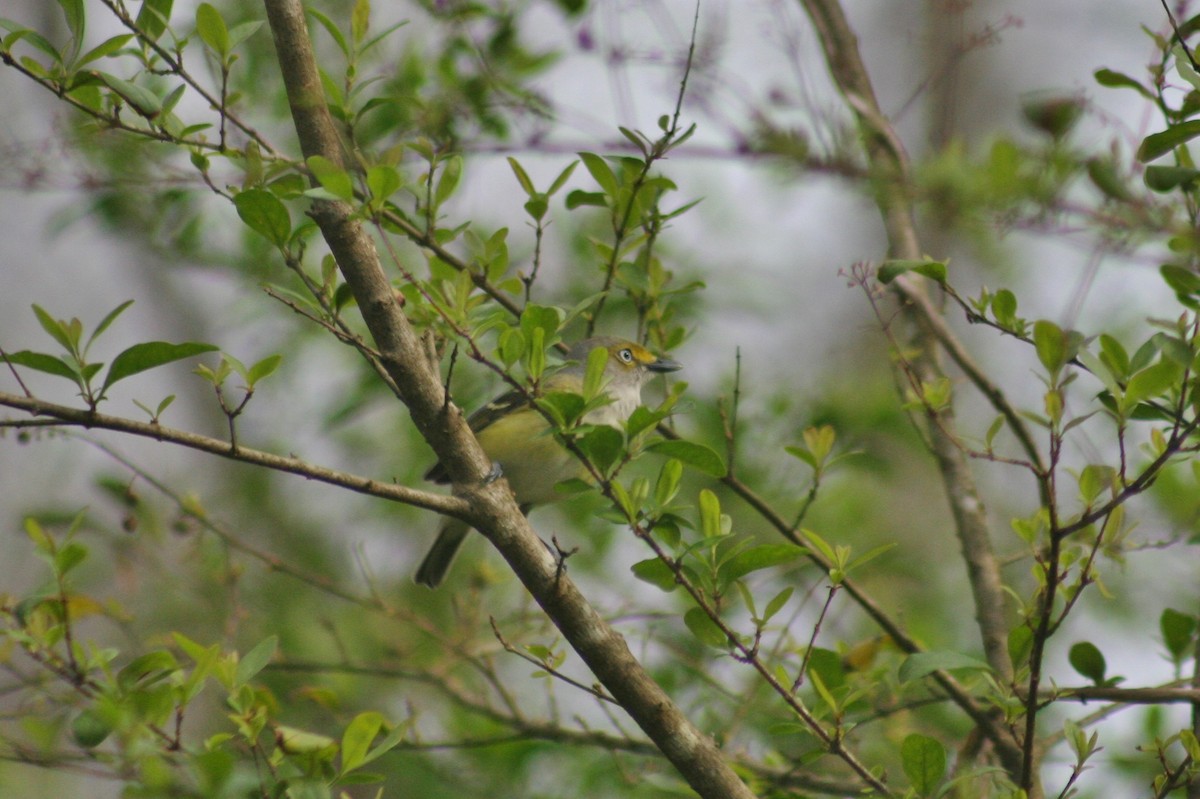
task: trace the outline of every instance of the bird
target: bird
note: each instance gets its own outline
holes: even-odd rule
[[[555,485],[567,479],[587,476],[585,466],[552,435],[550,423],[531,403],[527,393],[513,389],[471,414],[467,421],[487,456],[499,467],[524,514],[534,506],[562,499]],[[586,424],[621,427],[641,403],[641,387],[656,375],[681,369],[679,362],[657,356],[634,341],[599,335],[576,343],[567,353],[567,363],[541,382],[538,393],[559,392],[582,393],[589,354],[598,348],[607,351],[602,392],[609,402],[586,413],[581,421]],[[413,577],[417,583],[434,589],[442,582],[454,557],[471,528],[462,520],[447,517]],[[450,483],[449,476],[440,461],[429,470],[424,478],[440,484]]]

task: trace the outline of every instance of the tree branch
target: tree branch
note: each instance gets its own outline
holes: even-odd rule
[[[854,113],[872,175],[873,196],[882,217],[892,258],[917,259],[922,255],[916,230],[907,154],[878,103],[854,33],[837,0],[800,0],[818,35],[833,81]],[[951,434],[956,428],[953,406],[933,411],[928,428],[931,450],[937,462],[965,560],[974,597],[977,617],[987,659],[1001,681],[1011,681],[1013,671],[1007,648],[1006,601],[998,562],[991,546],[986,513],[966,457]],[[913,308],[925,305],[924,284],[904,274],[891,284],[902,300],[903,313],[913,325],[912,344],[919,354],[912,361],[923,382],[932,383],[945,377],[939,361],[938,333],[944,333]],[[1006,737],[994,741],[1009,772],[1019,774],[1020,748]],[[1040,796],[1040,789],[1025,785],[1034,797]]]
[[[55,420],[52,424],[109,430],[170,443],[237,461],[295,475],[369,495],[457,517],[465,516],[468,507],[465,501],[457,497],[433,493],[315,465],[296,457],[278,455],[237,445],[236,449],[227,441],[147,422],[142,422],[46,402],[0,391],[0,405]],[[28,422],[20,420],[0,420],[0,427],[24,427]],[[33,419],[37,426],[46,426],[43,419]]]
[[[439,375],[425,357],[422,343],[397,304],[371,239],[347,203],[316,201],[311,212],[354,295],[384,365],[396,384],[415,424],[445,466],[459,494],[470,502],[469,522],[490,540],[591,670],[694,789],[703,797],[750,797],[754,796],[728,764],[713,741],[692,725],[633,656],[623,638],[593,609],[560,570],[521,514],[505,481],[486,482],[491,466],[457,408],[447,401]],[[297,133],[305,156],[322,155],[336,164],[343,163],[340,140],[325,102],[300,0],[264,0]]]

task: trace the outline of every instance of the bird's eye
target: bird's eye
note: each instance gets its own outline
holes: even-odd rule
[[[633,354],[631,350],[627,348],[619,350],[617,354],[619,359],[625,363],[632,363],[633,359]]]

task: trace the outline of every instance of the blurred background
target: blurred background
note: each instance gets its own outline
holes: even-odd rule
[[[700,4],[695,55],[680,118],[697,131],[663,166],[678,188],[673,204],[703,200],[664,232],[659,252],[680,285],[701,280],[705,287],[677,305],[688,338],[674,354],[691,389],[676,424],[722,451],[717,402],[730,403],[740,367],[738,451],[743,478],[784,507],[795,507],[807,485],[803,464],[777,452],[813,424],[834,424],[842,447],[860,453],[831,477],[805,523],[829,540],[862,549],[898,540],[886,569],[861,577],[930,648],[977,648],[971,614],[946,615],[970,596],[939,483],[917,437],[899,410],[884,337],[863,292],[846,278],[852,264],[885,257],[880,221],[852,157],[851,121],[832,89],[814,36],[797,2],[706,0]],[[28,514],[59,518],[84,510],[92,556],[80,580],[114,611],[90,632],[131,643],[185,627],[194,639],[246,648],[270,633],[308,660],[371,662],[381,658],[433,659],[435,648],[411,613],[467,641],[493,613],[511,620],[533,610],[481,540],[472,541],[450,579],[459,599],[414,588],[409,576],[437,525],[430,515],[151,442],[80,430],[0,437],[0,593],[19,597],[44,581],[21,523]],[[349,352],[269,298],[258,285],[284,268],[182,161],[125,147],[114,135],[79,141],[66,106],[9,68],[0,73],[0,345],[8,351],[51,347],[30,306],[91,326],[125,299],[137,300],[96,347],[107,358],[137,340],[209,341],[248,364],[276,352],[285,359],[238,420],[239,435],[250,444],[352,472],[417,485],[433,459],[396,402],[379,391]],[[1080,152],[1128,155],[1160,122],[1135,92],[1101,88],[1091,75],[1102,66],[1140,77],[1156,50],[1146,32],[1170,33],[1161,5],[1153,2],[1011,2],[846,0],[879,96],[931,187],[961,159],[981,159],[1001,141],[1033,146],[1043,138],[1021,110],[1039,99],[1072,98],[1086,110],[1070,141]],[[605,154],[626,150],[618,125],[655,135],[658,117],[674,111],[696,5],[674,0],[615,0],[571,16],[552,3],[522,3],[520,35],[528,51],[558,54],[500,114],[503,129],[459,130],[467,171],[447,214],[488,231],[506,227],[514,269],[527,269],[534,242],[506,156],[516,157],[543,187],[583,150]],[[951,281],[963,296],[1010,287],[1026,315],[1091,333],[1124,329],[1135,340],[1173,296],[1155,273],[1165,250],[1131,236],[1104,239],[1070,212],[1087,192],[1068,188],[1054,216],[988,215],[933,201],[920,222],[927,253],[950,262]],[[1138,507],[1144,552],[1106,568],[1104,580],[1119,602],[1089,592],[1048,661],[1068,681],[1067,644],[1093,640],[1130,686],[1169,680],[1172,668],[1144,639],[1165,603],[1194,609],[1195,562],[1154,546],[1192,529],[1187,491],[1168,479]],[[586,498],[533,514],[534,528],[581,545],[571,573],[608,613],[619,617],[675,600],[622,574],[644,555],[635,541],[596,517],[597,502]],[[125,382],[101,410],[140,419],[167,394],[178,395],[163,423],[221,437],[226,427],[211,391],[184,362]],[[571,304],[593,279],[586,242],[600,222],[566,210],[555,199],[538,282],[541,302]],[[949,317],[978,359],[1021,407],[1039,409],[1042,391],[1028,347]],[[376,3],[371,25],[378,30],[407,18],[369,70],[395,78],[410,58],[436,51],[441,32],[419,4]],[[1002,555],[1019,551],[1007,521],[1037,508],[1033,481],[1019,469],[978,462],[978,473]],[[0,794],[32,798],[72,794],[119,795],[120,785],[94,786],[87,776],[0,761]],[[244,551],[248,547],[402,609],[382,623],[341,605]],[[417,761],[406,785],[482,786],[483,764],[459,773],[448,756]],[[43,31],[62,26],[58,7],[42,0],[9,0],[4,15]],[[242,114],[285,151],[296,147],[277,107],[245,107]],[[872,632],[850,603],[840,603],[826,622],[830,639],[857,641]],[[963,434],[981,439],[994,414],[966,385],[961,390]],[[254,82],[277,84],[265,28],[241,66]],[[1096,764],[1140,785],[1117,726]],[[473,409],[498,386],[464,366],[457,399]],[[682,648],[679,630],[639,627],[633,649]],[[1111,435],[1083,434],[1069,460],[1079,464],[1111,453]],[[30,708],[0,700],[5,737],[29,735]],[[65,382],[35,373],[24,377],[37,396],[72,404]],[[818,577],[804,573],[807,596],[794,621],[803,630],[825,597]],[[532,794],[555,784],[543,757],[531,756],[521,772]],[[380,711],[397,716],[423,699],[389,684]],[[298,704],[312,699],[302,679],[283,675],[277,693]],[[1131,741],[1156,724],[1185,723],[1128,710]],[[740,532],[768,536],[732,498],[726,508]],[[87,2],[96,41],[117,32],[99,4]],[[180,511],[199,506],[229,535],[223,542]],[[220,4],[230,18],[257,17],[257,2]],[[348,17],[349,3],[317,3],[333,20]],[[1015,560],[1005,577],[1024,583],[1029,563]],[[482,586],[485,605],[470,609],[464,596]],[[173,17],[186,30],[192,11],[177,2]],[[0,391],[19,390],[11,375],[0,372]],[[137,619],[136,630],[114,622],[124,612]],[[453,729],[453,721],[437,720],[429,735]],[[734,675],[737,665],[724,660],[714,672]],[[568,187],[589,186],[581,168]]]

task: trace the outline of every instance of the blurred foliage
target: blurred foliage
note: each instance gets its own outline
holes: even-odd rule
[[[1188,49],[1159,37],[1160,62],[1143,78],[1099,69],[1100,88],[1136,92],[1163,124],[1134,152],[1084,143],[1076,132],[1094,113],[1085,95],[1029,96],[1018,124],[979,147],[955,139],[916,165],[910,192],[927,226],[987,258],[1011,230],[1067,232],[1109,255],[1152,243],[1170,255],[1150,280],[1176,298],[1143,322],[1080,331],[1037,315],[1038,265],[993,269],[999,289],[977,286],[955,259],[896,260],[846,269],[884,334],[860,339],[862,361],[803,376],[784,354],[769,374],[728,373],[715,397],[678,380],[646,390],[646,403],[620,431],[583,422],[596,394],[541,397],[560,438],[594,466],[592,485],[532,519],[545,538],[570,551],[569,571],[684,711],[719,742],[758,795],[858,795],[868,786],[851,757],[901,796],[1017,796],[1022,775],[987,742],[967,704],[1020,740],[1032,707],[1046,762],[1046,793],[1104,796],[1105,780],[1084,775],[1104,746],[1104,773],[1181,796],[1200,760],[1195,731],[1158,698],[1132,746],[1076,700],[1129,702],[1115,649],[1153,650],[1174,670],[1163,697],[1196,672],[1195,585],[1131,585],[1131,561],[1191,551],[1200,507],[1200,378],[1200,181],[1187,143],[1200,134],[1200,75]],[[116,320],[129,304],[61,320],[51,298],[30,298],[46,340],[2,344],[9,375],[53,378],[83,412],[117,412],[109,388],[185,358],[194,371],[166,396],[137,396],[139,424],[206,429],[231,445],[287,453],[382,482],[416,485],[433,457],[402,414],[343,280],[306,213],[313,200],[347,201],[374,234],[407,317],[424,335],[461,407],[479,408],[498,387],[534,393],[566,344],[600,331],[624,333],[662,354],[680,350],[731,298],[706,295],[706,281],[740,265],[690,261],[675,225],[700,199],[681,195],[669,157],[684,152],[695,127],[666,107],[653,130],[617,129],[623,150],[567,155],[543,184],[514,156],[506,205],[523,210],[525,227],[493,229],[462,216],[456,201],[481,172],[481,152],[519,140],[533,150],[555,123],[555,105],[538,84],[568,50],[534,43],[537,14],[576,28],[582,50],[593,30],[587,2],[421,2],[398,10],[363,0],[315,4],[309,14],[328,103],[346,145],[347,164],[295,156],[270,36],[254,5],[61,1],[58,31],[0,19],[3,63],[70,105],[69,146],[94,181],[90,202],[57,222],[94,218],[169,271],[202,266],[238,296],[234,325],[219,291],[199,301],[212,343],[128,342]],[[585,669],[503,566],[474,539],[444,590],[433,595],[408,579],[429,515],[245,464],[205,460],[204,475],[124,453],[108,436],[20,421],[13,411],[0,430],[0,446],[99,448],[105,461],[82,496],[36,485],[22,514],[23,550],[0,588],[0,787],[38,796],[36,770],[107,779],[121,796],[680,795],[686,787]],[[987,400],[989,419],[966,414],[956,444],[992,476],[994,541],[1003,561],[1011,677],[983,659],[957,549],[924,425],[975,389]],[[1001,358],[929,383],[916,379],[886,285],[917,280],[944,301],[939,319],[1014,345],[1019,378]],[[764,116],[747,124],[746,147],[786,175],[823,168],[870,187],[875,176],[829,119],[809,120],[822,135]],[[176,395],[211,401],[208,419],[184,419]],[[1143,620],[1136,632],[1099,626],[1121,613]],[[125,32],[101,42],[89,33],[99,18]],[[801,398],[793,380],[820,387]]]

